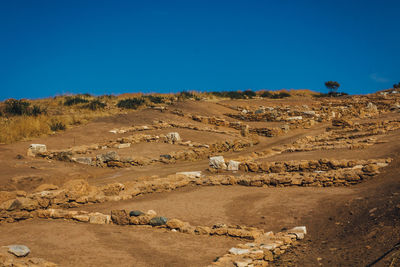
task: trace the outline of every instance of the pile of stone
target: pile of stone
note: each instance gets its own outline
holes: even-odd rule
[[[355,184],[370,178],[379,173],[379,169],[387,165],[390,159],[381,159],[383,160],[349,161],[346,166],[344,161],[323,160],[317,161],[305,161],[286,163],[280,162],[268,165],[267,172],[255,175],[221,175],[203,176],[201,172],[183,173],[160,178],[155,178],[137,182],[115,183],[102,186],[90,186],[86,181],[81,179],[68,181],[60,188],[54,185],[43,184],[37,188],[36,192],[28,194],[22,191],[6,192],[0,190],[0,222],[14,222],[35,217],[37,213],[50,208],[71,208],[90,203],[100,203],[108,201],[117,201],[129,199],[144,194],[169,191],[190,185],[204,186],[231,185],[253,186],[257,187],[268,186],[343,186]],[[228,162],[228,166],[223,162],[217,160],[212,164],[229,169],[237,163]],[[248,168],[254,168],[247,163],[243,163]],[[261,165],[263,169],[267,165]]]
[[[252,266],[256,267],[267,266],[291,247],[296,245],[299,240],[303,239],[307,231],[305,226],[301,226],[299,227],[295,227],[287,231],[274,234],[272,231],[261,235],[252,242],[244,244],[240,244],[230,249],[227,254],[217,258],[217,260],[208,266],[237,266],[239,267]]]

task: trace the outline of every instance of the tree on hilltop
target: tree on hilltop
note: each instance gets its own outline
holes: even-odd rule
[[[328,81],[324,83],[326,84],[325,85],[329,91],[330,96],[331,95],[335,95],[336,94],[338,89],[340,86],[341,85],[337,82],[335,81]]]

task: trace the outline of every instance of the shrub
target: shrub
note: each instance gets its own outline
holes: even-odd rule
[[[35,104],[32,108],[31,113],[31,115],[36,116],[43,114],[46,114],[47,112],[46,108],[41,108],[40,106],[36,105]]]
[[[86,105],[84,107],[94,111],[100,109],[102,109],[107,106],[106,104],[96,99],[91,101]]]
[[[321,93],[313,95],[313,96],[318,98],[325,97],[334,97],[347,96],[348,94],[349,93],[341,92],[330,92],[328,93]]]
[[[149,99],[149,101],[155,104],[160,104],[165,102],[165,98],[161,96],[147,95],[148,96],[144,96]]]
[[[73,97],[66,97],[66,101],[65,99],[64,104],[66,106],[70,106],[82,103],[86,103],[90,102],[88,100],[83,98],[79,96],[75,96]]]
[[[66,129],[66,125],[63,123],[59,121],[51,121],[49,125],[50,129],[53,131],[57,131],[64,130]]]
[[[132,109],[136,109],[145,103],[145,101],[143,97],[137,97],[135,98],[130,98],[121,100],[117,103],[117,107],[121,108]]]
[[[393,85],[394,90],[395,89],[399,89],[400,87],[400,82],[398,83]]]
[[[276,99],[280,99],[288,97],[290,97],[290,94],[286,92],[281,92],[279,93],[273,94],[271,98]]]
[[[30,108],[29,110],[30,103],[22,100],[10,99],[9,99],[5,101],[5,113],[7,113],[11,115],[30,115]]]
[[[195,94],[192,92],[187,91],[183,91],[179,93],[177,97],[178,97],[178,100],[183,100],[188,99],[195,98]]]
[[[273,94],[269,91],[263,91],[260,96],[264,98],[272,98]]]
[[[247,96],[248,98],[252,98],[256,96],[256,93],[253,91],[249,89],[250,90],[245,90],[243,93],[243,95]]]

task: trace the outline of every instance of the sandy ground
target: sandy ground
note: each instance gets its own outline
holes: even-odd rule
[[[288,153],[268,157],[261,160],[274,161],[327,158],[350,159],[362,159],[391,157],[396,160],[374,179],[349,187],[321,188],[290,187],[284,188],[262,188],[235,186],[187,187],[174,191],[140,196],[128,201],[111,202],[83,206],[78,209],[109,213],[112,209],[143,210],[154,209],[159,214],[184,220],[196,225],[210,226],[217,223],[238,224],[258,227],[267,230],[279,231],[284,227],[306,225],[310,233],[298,247],[291,249],[276,262],[276,266],[364,266],[379,257],[400,240],[400,180],[399,175],[400,131],[394,131],[382,138],[384,142],[362,150],[343,149]],[[205,266],[219,256],[225,254],[228,249],[242,241],[221,237],[195,236],[133,226],[93,225],[63,221],[35,220],[0,225],[0,245],[23,243],[31,248],[33,257],[41,257],[64,266]],[[50,149],[60,149],[76,145],[90,144],[124,136],[108,133],[110,129],[135,125],[149,125],[155,120],[195,122],[170,113],[151,110],[145,110],[101,119],[54,135],[9,145],[0,145],[0,190],[22,190],[31,191],[39,185],[45,183],[61,185],[67,180],[86,177],[91,184],[101,184],[141,180],[153,175],[164,176],[181,171],[205,170],[208,166],[208,159],[194,162],[179,162],[170,165],[160,164],[122,169],[98,168],[79,164],[28,158],[17,159],[17,154],[24,155],[30,143],[46,143]],[[303,136],[321,134],[329,124],[317,124],[313,128],[290,131],[287,135],[271,138],[259,137],[259,144],[244,151],[223,154],[227,159],[246,155],[278,145],[289,144]],[[185,102],[169,108],[202,115],[229,118],[223,115],[235,111],[213,102]],[[279,103],[283,105],[314,105],[313,101],[302,102],[253,100],[249,101],[224,101],[224,104],[256,107]],[[228,136],[186,130],[181,132],[184,139],[196,141],[222,140]],[[168,152],[168,147],[140,144],[133,151],[139,154]],[[390,262],[383,260],[376,266],[388,266]],[[396,118],[400,116],[392,114],[383,118]],[[372,217],[369,211],[374,208],[378,208]],[[180,132],[180,129],[170,130]]]

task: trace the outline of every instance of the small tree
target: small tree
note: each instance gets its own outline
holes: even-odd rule
[[[340,84],[338,82],[334,81],[329,81],[325,82],[325,85],[329,91],[330,96],[331,95],[335,95],[337,91],[340,86]]]
[[[400,87],[400,82],[398,83],[393,85],[394,90],[395,89],[399,89]]]

